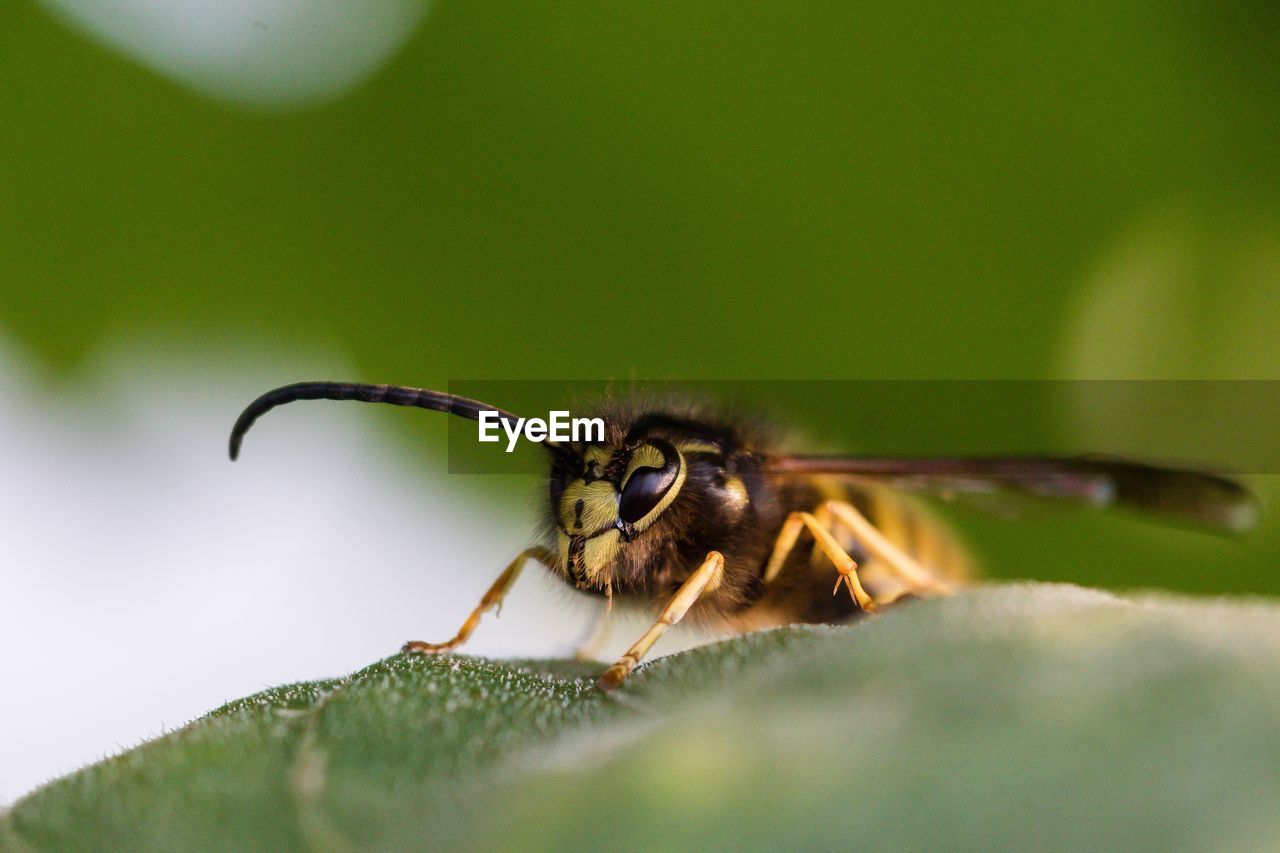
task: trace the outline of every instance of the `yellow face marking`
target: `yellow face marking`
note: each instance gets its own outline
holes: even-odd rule
[[[561,527],[570,533],[589,535],[614,523],[617,517],[617,493],[613,485],[606,481],[595,481],[591,483],[576,480],[567,485],[562,496],[559,511]]]
[[[639,467],[648,467],[661,468],[666,460],[656,447],[646,444],[642,444],[633,451],[627,467],[623,482]]]
[[[683,453],[707,453],[718,454],[722,452],[722,449],[714,443],[692,439],[678,442],[676,444],[677,449]]]
[[[567,577],[571,574],[569,564],[569,547],[570,541],[569,537],[562,532],[557,531],[558,549],[558,559],[557,568],[561,573]]]
[[[571,537],[562,532],[557,532],[560,565],[566,574],[584,586],[604,587],[612,580],[611,568],[621,549],[621,539],[617,530],[609,529],[598,535],[584,540],[580,566],[575,567],[570,565],[571,558],[570,547]]]
[[[595,462],[602,467],[608,463],[612,458],[614,451],[602,445],[593,445],[586,448],[583,454],[583,458],[585,463]]]
[[[620,549],[620,536],[616,530],[611,530],[587,541],[584,553],[584,575],[588,582],[599,584],[609,581],[608,572]]]

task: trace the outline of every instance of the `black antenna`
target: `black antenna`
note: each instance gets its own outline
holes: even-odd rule
[[[234,462],[238,457],[243,437],[258,418],[275,407],[298,400],[351,400],[369,403],[379,403],[420,408],[457,415],[473,420],[478,420],[482,411],[495,411],[500,420],[514,423],[520,420],[516,415],[472,399],[432,390],[402,386],[313,381],[286,385],[267,392],[256,399],[241,413],[232,430],[229,443],[229,456]],[[557,442],[548,440],[543,443],[550,452],[562,455],[573,455]]]

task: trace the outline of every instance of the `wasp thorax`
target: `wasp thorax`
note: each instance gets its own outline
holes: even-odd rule
[[[677,496],[685,476],[684,461],[678,450],[664,439],[654,439],[631,446],[623,447],[590,446],[583,452],[581,469],[564,476],[562,489],[553,488],[562,564],[578,586],[600,588],[611,583],[613,565],[624,545],[655,522]]]

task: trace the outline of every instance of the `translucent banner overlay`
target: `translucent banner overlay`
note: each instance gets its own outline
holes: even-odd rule
[[[572,417],[592,417],[603,411],[602,400],[629,401],[646,410],[704,408],[712,416],[770,426],[778,438],[775,450],[803,453],[916,456],[1043,454],[1105,454],[1242,475],[1280,473],[1280,380],[1096,380],[1074,381],[1010,380],[719,380],[713,381],[457,380],[444,389],[526,418],[547,419],[552,411],[568,412]],[[448,431],[449,471],[461,474],[546,473],[546,450],[522,438],[509,454],[507,435],[498,428],[499,442],[480,443],[478,422],[450,416]]]

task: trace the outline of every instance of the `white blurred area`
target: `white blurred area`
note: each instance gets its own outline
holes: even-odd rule
[[[275,109],[310,105],[335,98],[370,77],[392,57],[416,29],[428,8],[428,0],[374,0],[365,3],[342,0],[45,0],[43,5],[76,29],[198,92],[241,105]]]
[[[332,402],[299,402],[270,413],[249,433],[239,463],[227,460],[227,432],[241,408],[260,391],[297,379],[352,378],[355,372],[327,355],[283,357],[271,364],[215,349],[177,353],[139,344],[99,357],[86,375],[50,382],[0,336],[0,618],[0,803],[8,803],[48,779],[187,722],[222,703],[282,683],[348,673],[395,652],[406,639],[443,640],[451,634],[511,557],[528,543],[542,489],[518,490],[495,505],[458,499],[463,479],[401,448],[375,423],[388,407]],[[566,655],[586,636],[596,608],[534,566],[515,586],[498,619],[487,615],[465,652],[492,655]],[[607,653],[616,653],[644,629],[639,617],[614,615]],[[659,645],[659,654],[691,642],[678,634]]]

